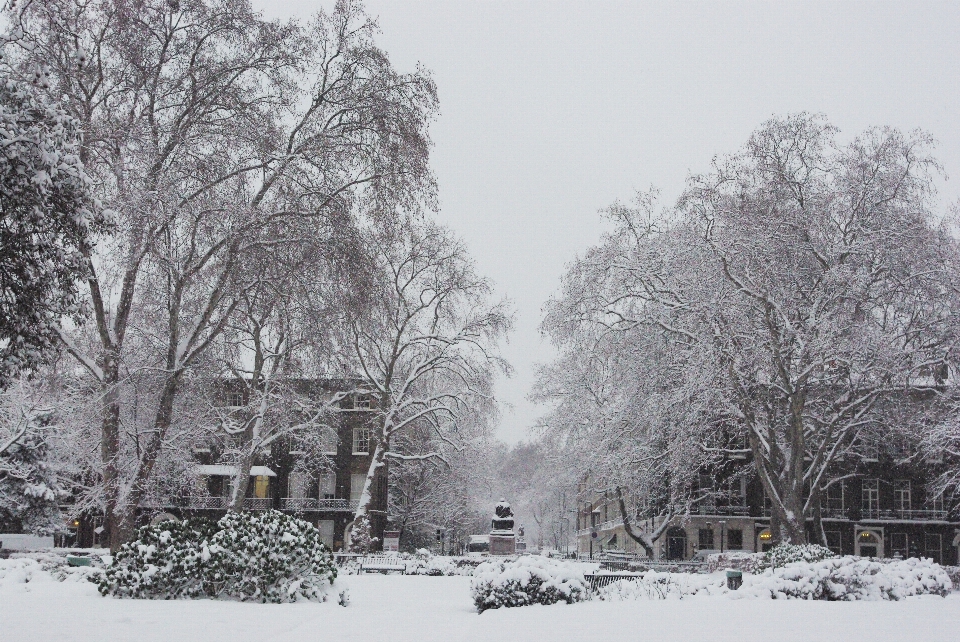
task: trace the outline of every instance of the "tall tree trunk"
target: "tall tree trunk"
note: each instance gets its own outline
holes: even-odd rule
[[[126,502],[118,512],[116,538],[111,535],[111,549],[131,540],[136,529],[137,513],[152,475],[152,471],[161,452],[163,440],[172,422],[174,404],[179,387],[182,371],[177,371],[167,376],[159,402],[154,422],[154,432],[141,455],[136,475]]]
[[[104,525],[107,543],[112,552],[116,552],[122,542],[119,535],[122,529],[120,522],[120,482],[118,457],[120,449],[120,418],[119,365],[116,350],[108,349],[103,352],[103,374],[101,412],[101,459],[104,490]]]

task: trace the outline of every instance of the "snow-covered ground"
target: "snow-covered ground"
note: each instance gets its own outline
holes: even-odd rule
[[[29,582],[9,572],[0,582],[0,640],[21,642],[63,640],[73,641],[254,642],[317,640],[336,642],[391,640],[400,642],[465,641],[527,642],[652,640],[669,641],[774,639],[778,641],[868,641],[960,640],[960,592],[945,597],[927,596],[892,602],[842,602],[779,601],[763,599],[733,600],[721,595],[657,601],[592,602],[491,610],[478,616],[470,600],[470,577],[447,577],[362,575],[341,578],[336,584],[349,585],[351,604],[345,608],[333,603],[261,604],[211,601],[166,601],[122,600],[101,597],[91,583],[73,581],[57,582],[44,572],[33,572]]]

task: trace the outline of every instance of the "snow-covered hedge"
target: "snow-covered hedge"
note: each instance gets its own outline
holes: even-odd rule
[[[815,563],[835,557],[834,553],[828,548],[815,544],[803,544],[797,545],[785,543],[780,543],[761,556],[758,570],[769,568],[780,568],[792,563],[799,562]]]
[[[515,560],[485,562],[477,567],[471,587],[474,603],[479,612],[489,609],[561,602],[572,603],[584,600],[588,597],[586,582],[582,572],[576,564],[554,560],[539,556],[523,556]]]
[[[596,593],[597,598],[607,601],[621,601],[651,599],[680,599],[697,595],[715,595],[727,592],[725,578],[717,573],[713,575],[648,571],[634,579],[622,579],[601,588]]]
[[[718,572],[708,575],[648,572],[634,579],[620,580],[597,590],[598,599],[612,601],[650,599],[682,599],[690,596],[727,594],[731,599],[755,598],[847,601],[862,600],[897,600],[910,596],[928,594],[945,596],[953,585],[945,569],[928,559],[917,559],[880,561],[848,556],[810,562],[800,561],[769,568],[757,574],[744,574],[742,587],[734,591],[727,590],[724,572]]]
[[[276,511],[261,513],[228,513],[216,523],[203,519],[191,519],[180,522],[167,521],[141,528],[135,540],[121,547],[112,564],[98,580],[101,594],[122,597],[157,599],[212,597],[280,603],[301,599],[324,600],[337,574],[329,552],[320,540],[319,531],[309,523]]]
[[[420,549],[413,555],[403,555],[406,560],[406,574],[411,575],[444,576],[472,576],[477,567],[481,564],[481,560],[462,557],[448,556],[435,556],[425,549]]]
[[[738,597],[756,596],[777,599],[865,600],[898,600],[912,595],[934,594],[944,596],[952,589],[952,582],[943,568],[929,559],[916,559],[881,561],[845,556],[813,562],[791,562],[781,567],[771,568],[758,575],[745,576],[743,586],[736,592]]]

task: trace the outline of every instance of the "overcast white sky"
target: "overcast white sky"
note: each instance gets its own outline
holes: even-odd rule
[[[435,73],[442,114],[432,130],[435,146],[432,162],[439,180],[441,219],[465,238],[482,272],[495,281],[499,292],[515,301],[517,327],[504,353],[516,369],[516,377],[499,385],[500,397],[514,408],[506,411],[498,435],[510,444],[530,436],[528,430],[542,410],[526,401],[536,363],[550,360],[554,350],[537,333],[543,304],[558,288],[564,265],[599,239],[603,223],[598,210],[651,186],[660,187],[665,203],[676,199],[688,174],[707,170],[712,156],[735,151],[766,118],[804,110],[822,112],[849,137],[874,124],[926,129],[941,142],[937,154],[951,180],[941,186],[945,203],[960,197],[960,2],[840,3],[620,2],[367,1],[367,11],[380,19],[380,44],[400,71],[412,71],[418,62]],[[332,0],[253,0],[269,17],[305,16],[334,4]]]

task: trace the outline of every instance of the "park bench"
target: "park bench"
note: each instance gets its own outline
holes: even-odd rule
[[[406,564],[404,560],[395,556],[365,556],[360,561],[360,573],[377,572],[384,574],[391,572],[399,572],[405,575],[406,568]]]

